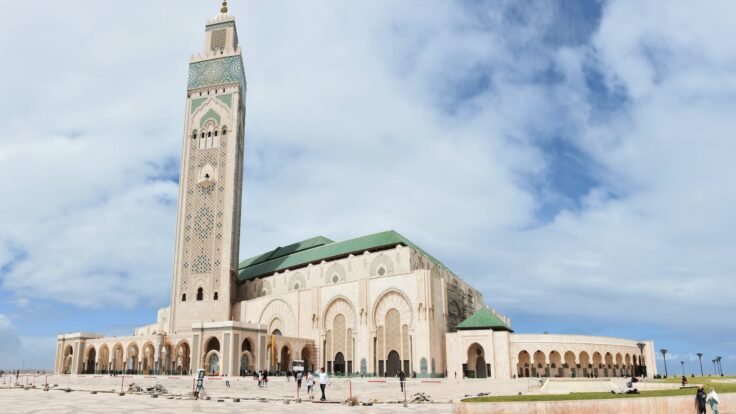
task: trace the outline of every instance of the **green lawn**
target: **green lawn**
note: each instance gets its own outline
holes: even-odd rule
[[[479,397],[464,399],[463,402],[519,402],[552,401],[587,400],[598,399],[630,398],[653,397],[687,395],[695,395],[696,388],[687,388],[685,389],[646,391],[637,394],[613,394],[609,392],[580,393],[545,395],[493,396]],[[725,393],[736,392],[736,383],[723,383],[713,382],[713,380],[721,379],[721,377],[696,377],[694,378],[688,378],[690,385],[697,384],[703,384],[709,393],[711,387],[714,387],[718,393]],[[674,377],[661,380],[649,380],[646,382],[663,383],[680,383],[680,379]],[[724,379],[735,379],[736,377],[724,377]]]

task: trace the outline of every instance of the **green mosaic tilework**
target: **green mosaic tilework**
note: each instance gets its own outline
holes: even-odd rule
[[[216,124],[216,125],[220,125],[221,119],[220,115],[215,111],[213,109],[209,109],[209,111],[201,118],[200,123],[200,127],[203,127],[206,122],[210,119],[214,119]]]
[[[218,95],[217,98],[229,107],[233,106],[232,105],[232,95],[230,94],[226,94],[228,95]]]
[[[196,98],[198,99],[193,99],[192,102],[191,106],[190,113],[194,113],[207,99],[208,98]]]
[[[244,88],[245,82],[243,64],[240,56],[231,56],[222,58],[192,63],[190,65],[188,85],[188,89],[192,89],[236,82],[239,82]]]

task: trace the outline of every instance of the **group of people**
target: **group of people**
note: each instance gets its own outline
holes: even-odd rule
[[[295,373],[295,380],[296,380],[298,389],[301,389],[303,380],[306,379],[307,395],[311,398],[313,398],[315,381],[316,377],[312,371],[306,371],[306,374],[300,371]],[[330,383],[328,375],[323,366],[317,374],[321,392],[321,396],[320,401],[326,401],[325,389]]]
[[[714,388],[711,388],[711,392],[707,395],[703,386],[699,386],[696,395],[695,401],[695,405],[697,410],[697,414],[706,414],[706,405],[710,405],[711,410],[713,414],[719,414],[719,410],[718,408],[720,401],[718,396]]]
[[[258,386],[260,388],[267,387],[268,379],[268,371],[264,370],[259,370],[254,372],[253,380],[257,380]]]

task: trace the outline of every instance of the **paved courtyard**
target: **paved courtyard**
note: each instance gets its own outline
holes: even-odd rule
[[[351,411],[365,413],[413,412],[420,413],[451,413],[455,411],[454,403],[467,394],[475,395],[482,392],[507,393],[528,392],[531,381],[523,380],[491,383],[487,380],[448,380],[414,379],[407,381],[407,397],[410,401],[413,393],[422,392],[431,396],[433,402],[403,405],[404,396],[396,379],[364,378],[345,379],[333,378],[327,390],[328,403],[313,402],[306,395],[306,386],[302,387],[298,395],[302,399],[301,403],[296,402],[297,394],[296,383],[281,377],[271,378],[267,388],[259,388],[256,382],[249,378],[207,378],[204,387],[206,394],[211,400],[194,400],[190,398],[193,384],[192,377],[146,376],[127,376],[119,377],[84,375],[41,375],[37,376],[21,376],[17,384],[37,387],[28,389],[10,387],[10,382],[15,383],[15,378],[6,376],[0,380],[0,405],[2,413],[97,413],[102,411],[112,413],[163,413],[186,412],[227,413],[255,410],[262,412],[294,412],[317,411],[324,413]],[[165,386],[168,393],[154,399],[150,395],[130,392],[128,387],[132,382],[145,388],[159,384]],[[352,395],[362,402],[373,402],[373,406],[359,406],[348,408],[343,404]],[[50,389],[47,393],[41,390],[47,381]],[[118,396],[121,386],[127,395]],[[240,398],[240,402],[234,402],[234,398]],[[64,392],[67,388],[73,391]]]
[[[205,395],[211,400],[192,400],[191,395],[193,384],[193,377],[158,376],[45,375],[20,377],[17,384],[14,377],[0,378],[0,411],[4,413],[20,413],[149,412],[153,413],[196,412],[226,413],[253,410],[265,412],[303,412],[307,410],[319,410],[323,412],[343,412],[348,409],[343,403],[353,397],[361,403],[373,403],[373,406],[357,406],[349,409],[356,412],[387,412],[450,413],[455,411],[455,404],[464,397],[487,393],[491,395],[503,395],[576,392],[587,391],[608,391],[624,379],[604,380],[560,380],[552,381],[543,386],[538,379],[520,379],[501,381],[463,379],[412,379],[408,380],[406,397],[410,402],[414,393],[424,393],[431,397],[431,403],[410,403],[404,408],[404,396],[397,379],[365,378],[333,378],[326,392],[329,403],[312,402],[306,394],[306,385],[297,391],[296,383],[281,377],[271,378],[267,387],[261,388],[251,378],[227,377],[207,378],[204,384]],[[144,389],[158,385],[165,387],[167,392],[153,399],[148,393],[131,391],[128,386],[133,383]],[[655,388],[671,384],[640,384],[640,389]],[[49,383],[49,391],[42,390],[45,383]],[[315,400],[319,399],[319,389],[316,389]],[[123,397],[117,394],[122,390],[127,393]],[[27,391],[18,385],[29,386]],[[303,402],[296,402],[299,397]]]
[[[120,396],[110,393],[99,393],[94,395],[88,392],[70,392],[54,391],[44,392],[40,390],[4,389],[0,391],[0,405],[3,413],[178,413],[186,412],[199,413],[237,413],[255,410],[266,413],[303,413],[307,411],[325,413],[334,413],[343,412],[349,408],[341,404],[293,403],[286,405],[280,401],[271,401],[263,402],[252,400],[242,400],[238,404],[229,399],[222,402],[214,401],[154,398],[142,395],[130,395]],[[371,407],[358,406],[350,408],[351,411],[363,413],[387,413],[401,411],[416,413],[453,413],[452,404],[433,404],[411,405],[405,408],[400,404],[378,404]]]

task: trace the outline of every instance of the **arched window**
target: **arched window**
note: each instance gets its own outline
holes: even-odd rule
[[[227,126],[223,126],[223,128],[222,135],[226,135],[227,133]]]
[[[186,293],[185,293],[183,294],[182,295],[182,299],[180,300],[185,301],[186,301]]]
[[[192,139],[197,139],[197,130],[194,130],[192,137]]]
[[[218,292],[215,292],[214,295],[214,300],[218,300]]]
[[[196,299],[198,301],[202,301],[203,299],[203,288],[199,287],[201,288],[198,288]]]

